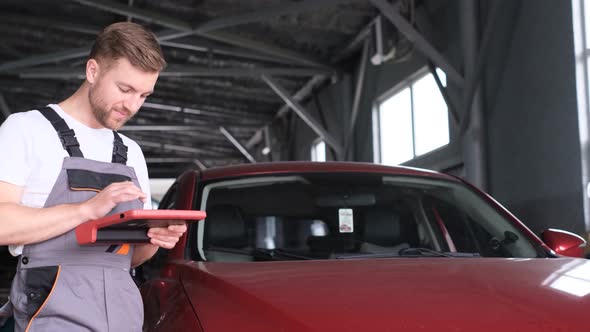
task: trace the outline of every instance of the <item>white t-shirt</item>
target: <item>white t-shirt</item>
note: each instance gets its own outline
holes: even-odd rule
[[[24,187],[24,192],[20,203],[25,206],[39,208],[43,207],[61,170],[63,159],[69,155],[62,145],[55,130],[49,121],[36,110],[26,112],[16,113],[9,116],[0,127],[0,181]],[[57,104],[49,104],[53,109],[64,119],[70,128],[74,130],[82,152],[85,158],[105,162],[111,162],[112,158],[114,135],[110,129],[93,129],[81,123],[66,113]],[[128,147],[128,158],[127,165],[134,168],[142,191],[148,196],[143,208],[150,209],[151,205],[149,181],[147,167],[143,154],[138,144],[132,140],[120,134],[124,144]],[[22,253],[22,246],[9,246],[10,252],[16,256]]]

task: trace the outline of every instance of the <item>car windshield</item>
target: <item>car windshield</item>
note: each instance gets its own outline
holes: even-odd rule
[[[196,246],[194,253],[197,259],[222,262],[315,259],[370,258],[391,257],[513,257],[532,258],[544,255],[532,241],[495,208],[471,189],[459,182],[426,177],[330,172],[277,176],[265,176],[213,182],[203,184],[200,209],[207,211],[207,218],[198,224],[198,231],[193,234]]]

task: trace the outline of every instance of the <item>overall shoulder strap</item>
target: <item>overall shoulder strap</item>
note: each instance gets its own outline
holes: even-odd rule
[[[46,107],[39,110],[42,115],[50,122],[56,131],[62,144],[62,145],[71,157],[84,157],[79,147],[80,146],[75,136],[75,132],[71,129],[69,127],[65,121],[50,107]]]
[[[127,157],[128,147],[123,143],[122,139],[119,134],[115,131],[113,131],[114,136],[114,140],[112,158],[112,162],[115,163],[123,164],[125,165],[127,161]]]

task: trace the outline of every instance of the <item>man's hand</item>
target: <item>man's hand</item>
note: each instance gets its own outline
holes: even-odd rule
[[[147,234],[150,238],[150,242],[154,245],[167,249],[172,249],[176,244],[181,236],[186,232],[187,228],[186,224],[180,224],[176,225],[170,225],[167,227],[154,227],[150,228]]]
[[[158,248],[171,249],[175,246],[181,236],[186,232],[187,228],[186,224],[184,222],[183,224],[173,225],[166,227],[153,227],[149,229],[147,234],[150,239],[150,244],[136,244],[131,263],[131,267],[136,267],[152,257],[157,252]]]
[[[94,220],[103,217],[114,208],[117,204],[134,200],[139,198],[143,203],[148,197],[141,191],[142,190],[129,181],[121,182],[113,183],[106,187],[100,192],[98,194],[82,204],[81,207],[89,220]]]

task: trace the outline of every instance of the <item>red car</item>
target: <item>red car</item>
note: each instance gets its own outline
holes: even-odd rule
[[[207,211],[207,218],[192,225],[174,250],[159,252],[143,269],[146,280],[141,287],[145,308],[145,331],[500,331],[588,331],[587,313],[590,307],[590,261],[565,256],[582,256],[585,241],[576,235],[558,230],[545,230],[542,241],[492,198],[458,178],[430,171],[359,163],[319,163],[295,162],[247,165],[188,172],[179,177],[160,204],[162,209],[198,209]]]

